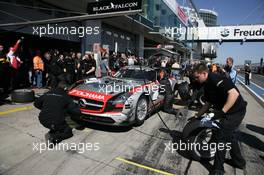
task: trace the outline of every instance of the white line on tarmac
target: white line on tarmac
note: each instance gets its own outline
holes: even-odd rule
[[[264,104],[264,99],[256,93],[250,88],[243,83],[239,78],[238,81],[242,84],[249,90],[258,98],[260,99],[258,100],[261,100]]]
[[[255,83],[251,81],[250,82],[250,83],[256,86],[262,90],[264,91],[264,88],[263,88]],[[244,79],[242,76],[238,75],[238,77]]]

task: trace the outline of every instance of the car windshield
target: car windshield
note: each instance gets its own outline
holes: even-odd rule
[[[123,79],[121,78],[131,79],[140,80],[144,80],[144,79],[148,81],[156,81],[156,72],[153,70],[148,70],[132,69],[122,69],[118,71],[115,75],[116,78],[120,78]]]

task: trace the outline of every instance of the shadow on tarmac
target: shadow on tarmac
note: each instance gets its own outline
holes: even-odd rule
[[[246,128],[254,132],[258,133],[262,135],[264,135],[264,128],[250,124],[246,124]]]
[[[242,142],[251,147],[261,151],[264,152],[264,142],[263,142],[258,138],[257,137],[250,134],[243,132],[239,131],[237,132],[238,136],[238,140],[241,142]]]
[[[172,143],[177,143],[179,145],[181,141],[182,143],[185,142],[183,138],[182,137],[182,132],[175,130],[170,130],[163,128],[158,129],[162,132],[167,133],[171,136],[172,140]],[[190,150],[183,150],[177,149],[178,154],[189,160],[188,164],[184,172],[184,175],[187,175],[190,167],[193,160],[192,155]],[[213,166],[210,162],[206,160],[201,160],[203,161],[197,161],[209,171],[207,172],[211,172],[213,170]]]

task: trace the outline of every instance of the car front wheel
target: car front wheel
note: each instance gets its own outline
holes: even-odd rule
[[[137,103],[135,111],[135,123],[138,125],[142,125],[144,122],[147,116],[148,112],[148,103],[146,98],[142,96],[143,97],[140,97]]]

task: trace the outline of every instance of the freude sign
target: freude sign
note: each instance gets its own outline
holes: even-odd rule
[[[98,2],[88,3],[87,8],[87,13],[90,14],[98,14],[116,12],[129,11],[142,10],[142,0],[121,0],[123,1],[117,0],[108,0],[106,1],[102,1]]]
[[[226,40],[264,40],[264,25],[243,25],[239,26],[228,26],[210,27],[206,27],[198,28],[198,36],[199,40],[221,40],[219,39]]]
[[[232,26],[228,26],[206,27],[196,27],[192,28],[192,27],[187,28],[180,25],[180,27],[166,27],[162,29],[160,29],[160,33],[165,34],[167,37],[180,39],[181,40],[185,40],[186,32],[187,34],[187,40],[192,41],[190,40],[199,41],[206,41],[210,42],[230,40],[231,41],[239,41],[243,40],[244,41],[251,40],[255,41],[257,40],[264,41],[264,25],[248,25]]]

